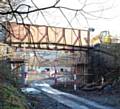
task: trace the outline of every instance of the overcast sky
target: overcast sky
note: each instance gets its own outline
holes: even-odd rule
[[[94,15],[106,18],[109,18],[107,19],[101,19],[103,18],[95,19],[95,18],[88,16],[86,17],[89,17],[88,22],[88,24],[86,21],[83,15],[80,14],[82,13],[78,13],[76,17],[74,17],[75,15],[75,13],[71,11],[63,10],[62,10],[69,20],[74,28],[84,28],[91,27],[95,28],[95,32],[93,33],[97,34],[101,31],[105,30],[109,30],[113,35],[120,35],[120,1],[118,0],[87,0],[87,3],[85,3],[90,5],[85,5],[87,6],[83,9],[88,12],[89,12],[100,9],[104,9],[107,8],[112,7],[112,8],[106,11],[100,12],[95,12]],[[65,18],[60,11],[60,10],[55,9],[52,9],[48,10],[42,11],[45,17],[44,19],[43,15],[39,12],[40,13],[33,13],[29,15],[33,23],[41,25],[48,25],[60,27],[71,27],[68,22],[67,22]],[[58,5],[58,6],[62,6],[71,8],[76,9],[80,9],[83,5],[85,0],[61,0],[61,1]],[[37,6],[40,7],[44,7],[52,5],[57,0],[34,0]],[[27,0],[27,3],[31,4],[30,1],[31,0]],[[93,19],[91,20],[90,21],[91,17]]]

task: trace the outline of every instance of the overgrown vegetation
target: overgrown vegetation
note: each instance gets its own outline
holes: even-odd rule
[[[120,53],[119,48],[120,50],[120,44],[108,44],[110,45],[104,44],[99,45],[97,48],[101,51],[95,52],[91,52],[92,54],[92,59],[91,66],[92,64],[93,71],[97,77],[97,78],[95,79],[100,80],[102,76],[105,79],[103,80],[109,82],[113,85],[115,85],[120,86]]]
[[[0,90],[1,88],[0,93],[0,101],[1,105],[0,108],[3,109],[27,109],[27,107],[25,103],[27,103],[25,97],[21,94],[20,93],[17,89],[10,84],[2,83],[4,84],[0,84]]]
[[[28,107],[27,108],[27,103],[26,98],[22,94],[19,89],[19,87],[18,89],[19,83],[17,79],[17,75],[16,77],[15,74],[14,75],[12,71],[11,73],[10,64],[9,62],[8,64],[8,60],[4,59],[0,61],[0,109],[27,109]]]

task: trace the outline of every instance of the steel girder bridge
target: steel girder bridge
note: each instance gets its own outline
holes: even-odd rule
[[[90,31],[88,30],[84,30],[69,28],[65,28],[55,27],[40,25],[22,24],[18,24],[14,22],[10,22],[12,23],[6,23],[7,30],[6,43],[10,45],[18,48],[35,49],[53,50],[59,50],[76,51],[86,51],[89,47],[88,48],[90,41]]]

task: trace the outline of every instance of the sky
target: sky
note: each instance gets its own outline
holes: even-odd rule
[[[91,27],[95,29],[94,33],[92,34],[99,34],[100,32],[105,30],[110,31],[111,34],[115,36],[116,35],[120,36],[120,27],[119,29],[120,23],[120,13],[119,15],[120,9],[120,4],[119,0],[61,0],[57,6],[61,6],[70,8],[75,9],[79,9],[84,6],[84,2],[87,1],[86,4],[87,5],[83,8],[85,11],[96,16],[102,17],[104,18],[97,18],[89,16],[82,12],[78,12],[75,18],[75,12],[63,9],[62,8],[62,12],[66,15],[64,16],[59,9],[51,9],[42,11],[42,13],[40,12],[30,14],[29,16],[31,20],[34,24],[43,25],[47,25],[61,27],[71,27],[80,29],[87,28]],[[35,4],[40,8],[49,6],[53,5],[56,0],[34,0]],[[27,0],[26,3],[32,5],[30,2],[30,0]],[[69,21],[68,23],[66,19],[65,20],[65,16],[66,16]],[[99,12],[97,11],[95,10],[99,10],[100,9],[104,10]],[[87,22],[85,19],[84,15],[87,16]],[[97,12],[91,13],[89,12],[95,11]],[[26,21],[27,22],[29,22],[27,18]],[[106,9],[106,8],[111,8],[107,10]],[[69,23],[70,21],[71,25]]]

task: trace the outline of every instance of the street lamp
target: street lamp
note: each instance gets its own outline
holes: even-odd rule
[[[96,31],[95,30],[94,28],[88,28],[88,35],[87,33],[88,41],[88,46],[87,44],[88,50],[86,52],[86,59],[87,67],[87,71],[88,75],[90,72],[90,68],[91,66],[90,65],[91,61],[90,57],[90,53],[89,49],[90,45],[90,32]],[[88,80],[90,79],[86,80],[89,82]]]
[[[88,41],[88,48],[90,45],[90,32],[94,32],[96,30],[93,28],[88,28],[88,35],[87,33]]]

